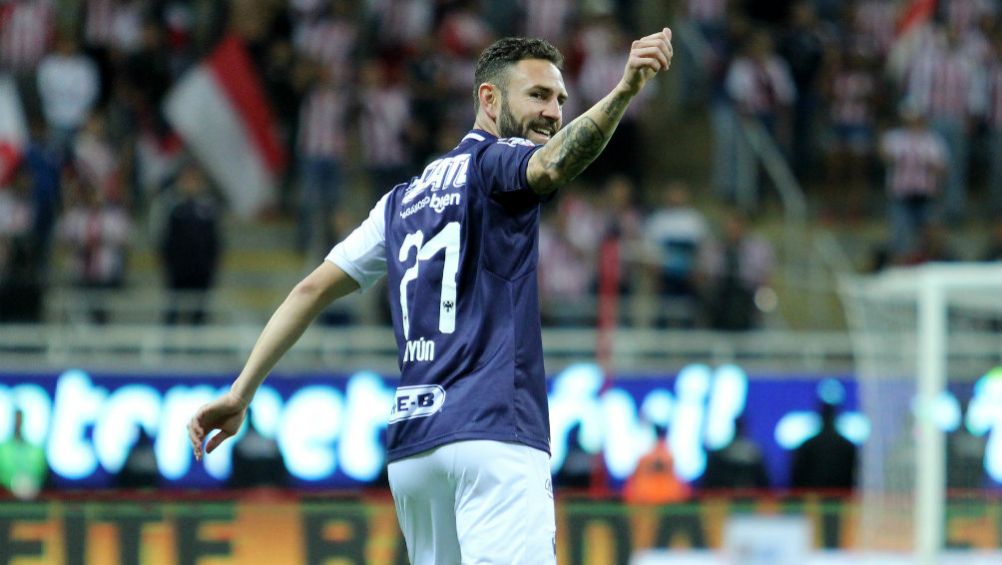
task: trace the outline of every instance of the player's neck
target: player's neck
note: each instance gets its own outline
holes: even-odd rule
[[[482,112],[478,112],[473,128],[488,132],[496,137],[500,137],[497,129],[497,125],[494,120],[491,119]]]

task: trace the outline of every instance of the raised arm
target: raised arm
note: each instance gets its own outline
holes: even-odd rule
[[[242,424],[246,410],[258,388],[280,359],[301,336],[312,321],[333,301],[359,288],[359,284],[341,269],[329,261],[324,261],[320,266],[298,283],[274,313],[266,325],[253,348],[244,367],[228,393],[201,407],[188,423],[190,441],[196,459],[201,459],[206,437],[214,430],[220,431],[209,439],[204,452],[212,452],[218,445],[238,432]]]
[[[669,68],[672,59],[671,30],[665,27],[662,31],[633,42],[622,80],[608,95],[562,129],[529,159],[527,170],[528,181],[533,190],[540,194],[550,193],[575,178],[600,154],[613,134],[631,100],[656,73]]]

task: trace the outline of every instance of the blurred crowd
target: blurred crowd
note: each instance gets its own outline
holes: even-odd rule
[[[213,286],[224,247],[219,227],[228,210],[225,195],[165,117],[164,102],[174,87],[226,37],[238,37],[253,62],[288,162],[279,181],[277,204],[266,213],[295,219],[298,251],[319,259],[382,192],[420,170],[430,157],[451,147],[473,121],[472,70],[479,52],[497,37],[516,34],[547,38],[566,54],[567,122],[617,84],[630,40],[649,29],[649,3],[621,0],[0,0],[0,98],[15,92],[28,126],[28,142],[0,184],[0,320],[38,320],[53,273],[53,249],[64,249],[71,283],[85,289],[116,289],[125,285],[129,251],[138,229],[153,235],[168,290],[196,296]],[[592,322],[595,291],[608,279],[621,295],[654,297],[657,308],[642,308],[647,324],[739,330],[757,327],[776,300],[769,287],[777,262],[773,244],[757,234],[753,203],[765,198],[758,185],[769,181],[749,152],[744,124],[758,123],[770,134],[800,180],[818,217],[843,223],[871,219],[877,209],[888,230],[882,264],[983,257],[951,253],[943,231],[979,219],[975,211],[1002,212],[1002,13],[992,0],[899,1],[895,0],[674,0],[652,10],[675,28],[679,107],[709,115],[712,167],[706,188],[651,173],[638,146],[687,148],[669,132],[649,132],[643,126],[655,107],[650,98],[633,105],[606,152],[548,211],[540,242],[540,278],[547,324]],[[168,323],[205,321],[205,306],[197,298],[165,314]],[[617,250],[618,265],[599,265],[600,248]],[[99,324],[108,314],[96,307],[90,317]],[[996,228],[993,252],[997,260],[1002,236]],[[914,9],[919,4],[933,7],[928,15]]]

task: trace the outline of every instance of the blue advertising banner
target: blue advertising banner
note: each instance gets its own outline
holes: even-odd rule
[[[655,440],[652,423],[666,427],[678,477],[696,483],[705,470],[707,450],[724,446],[734,435],[736,422],[743,419],[745,434],[763,449],[772,487],[788,486],[791,451],[820,428],[817,410],[821,398],[840,405],[839,430],[858,445],[864,443],[870,431],[867,419],[858,411],[857,388],[850,374],[749,375],[739,366],[690,365],[677,373],[661,375],[618,375],[608,386],[599,367],[591,363],[570,366],[549,379],[553,471],[561,469],[573,436],[585,451],[602,455],[614,487],[620,485]],[[233,439],[198,464],[192,459],[185,423],[199,406],[227,389],[234,374],[109,374],[70,369],[60,373],[0,373],[0,442],[11,436],[14,408],[24,412],[24,433],[28,440],[45,447],[54,487],[99,488],[110,486],[142,428],[153,438],[158,468],[166,487],[222,487],[230,474]],[[383,439],[396,384],[393,378],[365,371],[351,374],[273,374],[261,388],[252,405],[251,418],[262,435],[277,441],[294,486],[324,488],[362,487],[378,479],[384,466]],[[1002,444],[994,436],[1002,417],[1002,404],[992,402],[1001,386],[986,375],[973,389],[974,400],[998,408],[978,417],[982,424],[973,432],[988,437],[984,471],[995,483],[1002,483]],[[944,421],[945,430],[960,423]]]

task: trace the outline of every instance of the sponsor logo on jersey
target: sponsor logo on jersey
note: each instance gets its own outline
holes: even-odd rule
[[[435,160],[426,166],[421,176],[414,179],[408,187],[402,199],[402,204],[406,204],[412,201],[420,194],[429,188],[433,192],[455,188],[460,188],[466,185],[470,158],[470,154],[460,154]]]
[[[507,137],[498,139],[497,143],[507,145],[512,147],[523,146],[534,147],[537,145],[530,140],[524,138],[518,137]]]
[[[456,192],[443,195],[433,194],[426,196],[417,202],[401,211],[399,215],[401,219],[406,218],[423,209],[429,207],[437,213],[442,214],[447,207],[459,205],[461,201],[461,194]]]
[[[404,420],[431,416],[441,410],[446,398],[446,392],[440,385],[423,385],[419,386],[406,386],[397,388],[389,420],[390,425]]]
[[[435,357],[435,342],[422,337],[416,340],[407,340],[405,343],[403,362],[421,362],[434,361]]]

